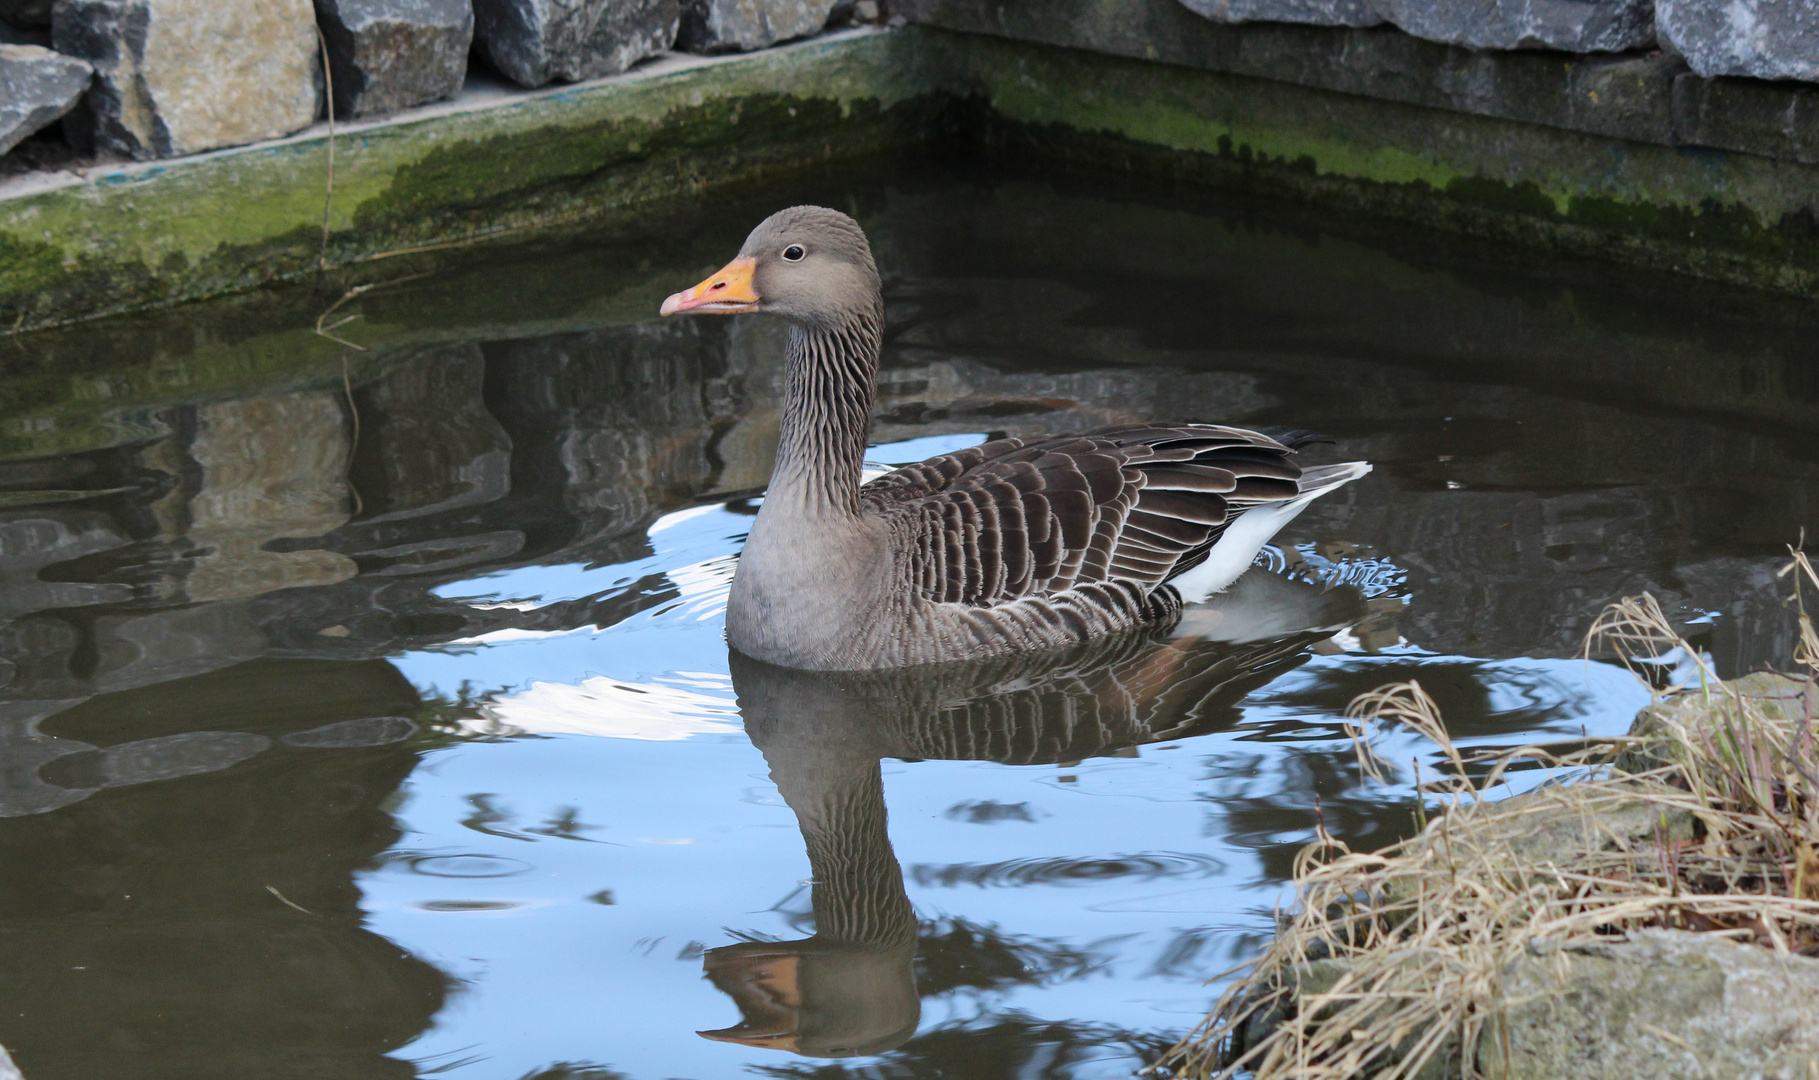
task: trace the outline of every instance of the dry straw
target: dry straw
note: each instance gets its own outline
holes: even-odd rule
[[[1811,729],[1819,640],[1800,596],[1803,584],[1819,588],[1819,575],[1802,551],[1789,549],[1801,639],[1794,658],[1804,669],[1804,694],[1771,702],[1717,678],[1650,596],[1626,599],[1602,612],[1587,636],[1586,651],[1613,650],[1630,666],[1676,660],[1694,683],[1658,700],[1648,738],[1560,748],[1528,746],[1482,758],[1460,752],[1450,741],[1434,702],[1415,681],[1385,687],[1354,700],[1347,715],[1365,774],[1382,780],[1386,767],[1372,750],[1372,732],[1392,723],[1411,728],[1440,745],[1447,764],[1441,780],[1424,786],[1449,804],[1416,837],[1375,853],[1354,852],[1322,829],[1295,862],[1298,909],[1280,920],[1278,937],[1225,992],[1206,1021],[1166,1055],[1155,1071],[1162,1076],[1301,1080],[1476,1076],[1479,1039],[1508,1006],[1500,974],[1525,954],[1546,955],[1566,946],[1621,940],[1628,930],[1662,926],[1727,935],[1779,951],[1819,955],[1819,767]],[[1500,804],[1481,798],[1518,761],[1566,770],[1564,777],[1528,798]]]

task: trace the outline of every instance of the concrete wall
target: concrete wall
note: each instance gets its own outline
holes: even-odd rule
[[[1589,255],[1804,295],[1819,293],[1819,85],[1698,76],[1683,59],[1659,50],[1587,54],[1531,49],[1479,49],[1424,40],[1395,27],[1215,22],[1173,0],[898,0],[890,9],[913,24],[897,30],[856,29],[735,57],[665,58],[623,75],[537,92],[473,86],[455,99],[389,117],[186,158],[17,175],[0,181],[0,333],[329,274],[329,292],[407,274],[472,242],[645,216],[656,206],[685,207],[707,189],[824,164],[897,153],[964,152],[1018,164],[1163,177],[1324,203],[1551,252]]]
[[[1620,260],[1803,294],[1819,290],[1819,88],[1791,82],[1702,78],[1665,51],[1583,55],[1557,51],[1472,49],[1426,41],[1387,26],[1361,28],[1263,23],[1228,25],[1202,18],[1172,0],[905,0],[897,6],[920,25],[961,32],[972,45],[965,75],[1001,121],[1003,152],[1047,155],[1079,167],[1126,168],[1348,206],[1504,241]],[[985,40],[1045,45],[1041,50],[990,49]]]

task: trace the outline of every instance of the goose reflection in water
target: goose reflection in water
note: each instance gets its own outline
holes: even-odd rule
[[[887,833],[881,758],[989,761],[1017,765],[1052,765],[1229,728],[1239,720],[1238,704],[1247,694],[1307,660],[1310,646],[1355,623],[1367,613],[1362,596],[1350,587],[1325,588],[1254,569],[1210,603],[1190,609],[1172,631],[1144,631],[1103,639],[1065,651],[877,672],[819,672],[777,667],[733,653],[730,671],[748,735],[765,756],[778,791],[797,816],[811,866],[814,936],[796,941],[746,941],[710,950],[704,956],[705,977],[735,1002],[742,1016],[737,1025],[698,1033],[709,1039],[820,1057],[875,1056],[911,1039],[921,1016],[913,966],[920,928]]]

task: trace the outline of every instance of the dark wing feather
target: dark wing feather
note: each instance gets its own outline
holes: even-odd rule
[[[1125,581],[1151,589],[1201,562],[1231,520],[1251,506],[1295,498],[1301,473],[1288,446],[1258,432],[1210,425],[1131,425],[1079,435],[1030,440],[1002,439],[901,468],[872,481],[861,490],[862,505],[889,522],[915,591],[932,601],[988,606],[1100,582]]]

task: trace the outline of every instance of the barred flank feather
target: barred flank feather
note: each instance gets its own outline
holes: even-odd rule
[[[1240,516],[1256,508],[1290,504],[1307,497],[1291,447],[1259,432],[1213,425],[1127,426],[1080,435],[999,440],[897,469],[860,489],[860,506],[888,522],[902,560],[905,587],[929,602],[969,605],[975,624],[999,623],[1009,637],[1028,638],[1029,606],[1049,606],[1075,634],[1088,635],[1173,616],[1179,598],[1159,594],[1162,586],[1202,562]]]

